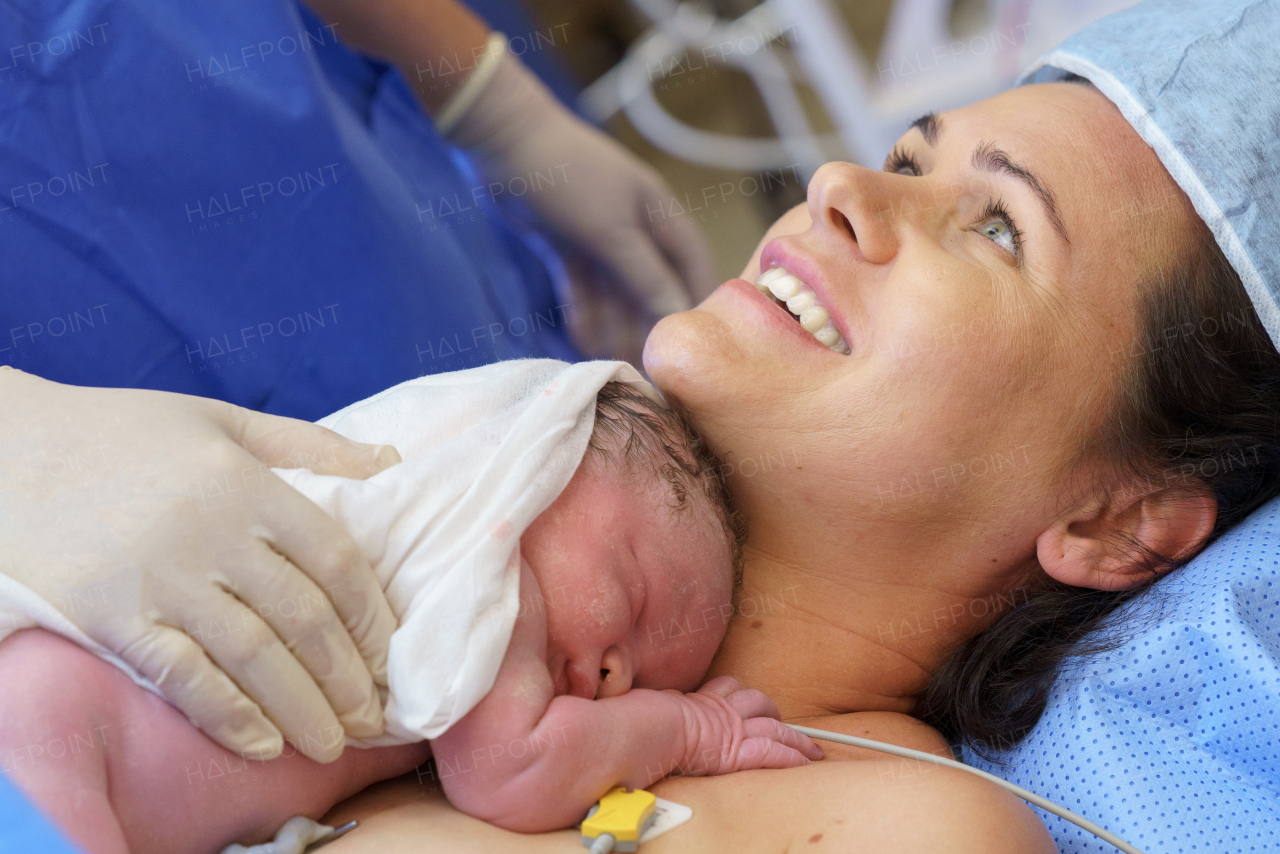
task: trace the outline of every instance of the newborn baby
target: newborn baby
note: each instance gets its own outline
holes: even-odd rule
[[[670,773],[715,774],[750,768],[789,767],[822,756],[814,744],[778,722],[773,704],[758,692],[740,690],[732,679],[717,680],[709,689],[689,695],[708,668],[728,621],[741,537],[715,460],[682,420],[616,382],[602,389],[589,451],[565,490],[522,536],[521,612],[493,688],[465,718],[431,743],[442,782],[451,801],[465,811],[513,829],[540,830],[572,825],[612,783],[644,788]]]
[[[263,763],[236,759],[202,736],[173,709],[132,685],[110,666],[45,631],[21,632],[0,644],[0,682],[30,686],[0,698],[0,757],[47,742],[54,730],[100,735],[71,762],[0,763],[1,769],[90,852],[215,851],[230,842],[262,842],[295,813],[318,818],[337,800],[368,782],[408,770],[433,752],[444,791],[459,809],[511,829],[532,832],[569,826],[615,783],[644,788],[670,773],[705,774],[799,765],[822,756],[815,744],[779,722],[772,702],[725,676],[694,692],[726,628],[742,536],[713,456],[678,415],[645,397],[638,382],[605,382],[630,370],[616,365],[512,364],[463,373],[460,387],[473,396],[491,378],[506,390],[477,417],[436,419],[425,444],[394,440],[406,462],[364,483],[289,471],[281,473],[349,527],[375,566],[401,623],[392,642],[385,744],[430,740],[430,749],[348,750],[338,762],[322,767],[300,756]],[[351,417],[325,419],[341,433],[416,431],[394,388]],[[424,503],[403,487],[430,476],[432,451],[471,447],[467,483],[440,484],[444,500]],[[452,678],[422,677],[453,649],[459,652]],[[504,456],[503,447],[526,457],[525,444],[541,448],[530,467]],[[458,541],[449,560],[434,561],[442,536]],[[469,583],[456,587],[459,565]]]

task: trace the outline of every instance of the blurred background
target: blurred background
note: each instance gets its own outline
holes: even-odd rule
[[[1132,3],[1128,0],[774,0],[762,4],[741,0],[519,0],[535,24],[522,58],[546,78],[562,76],[555,91],[585,117],[603,126],[662,173],[674,191],[664,210],[649,212],[657,228],[675,217],[693,218],[710,242],[719,282],[738,274],[767,226],[789,207],[803,202],[807,180],[819,163],[836,158],[878,168],[893,142],[919,114],[968,104],[1010,87],[1023,67],[1088,22]],[[485,3],[472,4],[498,28],[503,26]]]

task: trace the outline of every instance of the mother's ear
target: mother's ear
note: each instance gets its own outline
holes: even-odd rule
[[[1140,561],[1142,555],[1132,547],[1137,544],[1165,558],[1177,558],[1196,553],[1213,529],[1216,519],[1216,500],[1208,490],[1197,492],[1184,488],[1167,488],[1137,495],[1130,493],[1120,503],[1094,499],[1063,515],[1037,537],[1037,559],[1046,573],[1063,584],[1102,590],[1126,590],[1147,579]]]

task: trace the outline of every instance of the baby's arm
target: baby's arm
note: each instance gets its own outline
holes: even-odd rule
[[[545,631],[538,620],[520,618],[493,688],[471,712],[431,744],[443,786],[451,802],[463,811],[513,831],[538,832],[566,827],[583,818],[590,806],[614,784],[645,788],[673,772],[696,777],[757,768],[782,768],[806,764],[823,754],[812,741],[779,722],[777,709],[760,691],[744,690],[730,677],[717,678],[692,695],[673,690],[636,689],[619,696],[594,701],[570,695],[554,696],[553,681],[545,662]]]

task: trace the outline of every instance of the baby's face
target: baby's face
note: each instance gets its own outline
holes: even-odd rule
[[[590,451],[561,496],[529,526],[521,539],[522,552],[540,586],[547,617],[547,660],[557,696],[567,694],[588,698],[616,696],[634,688],[672,688],[690,692],[698,686],[723,636],[731,608],[733,566],[729,537],[704,494],[688,490],[684,509],[677,509],[671,487],[655,475],[599,460]]]

